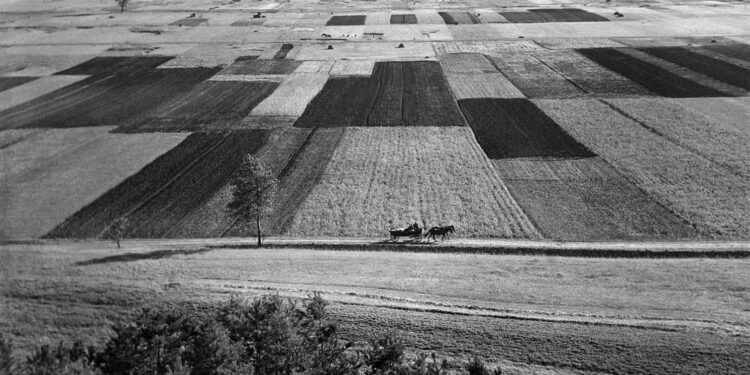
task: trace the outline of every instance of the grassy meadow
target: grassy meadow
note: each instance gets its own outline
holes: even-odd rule
[[[112,244],[99,242],[52,245],[11,245],[0,250],[1,296],[0,332],[11,336],[24,351],[36,343],[80,339],[100,345],[111,332],[109,325],[133,316],[140,308],[187,301],[204,302],[224,300],[234,292],[248,297],[271,293],[300,298],[319,290],[331,304],[329,308],[345,336],[356,338],[375,332],[393,331],[405,339],[411,351],[436,352],[443,356],[464,358],[474,352],[501,366],[511,374],[553,370],[557,373],[627,372],[641,373],[646,369],[684,370],[711,356],[715,362],[702,364],[708,369],[726,373],[743,368],[738,354],[750,347],[750,331],[747,324],[750,307],[750,275],[746,272],[750,259],[608,259],[427,253],[361,252],[292,249],[284,250],[246,250],[154,247],[130,241],[119,251]],[[720,352],[711,345],[723,345]]]

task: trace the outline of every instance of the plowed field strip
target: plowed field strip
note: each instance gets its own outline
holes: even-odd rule
[[[129,215],[129,219],[135,224],[128,236],[142,238],[160,238],[165,236],[172,230],[179,226],[183,219],[189,215],[193,210],[201,206],[216,192],[225,185],[242,161],[244,155],[253,154],[264,144],[268,132],[256,131],[236,131],[229,133],[228,137],[207,155],[159,194],[157,198]]]
[[[364,25],[366,17],[365,15],[349,15],[347,16],[332,16],[326,24],[326,26],[343,26],[360,25]]]
[[[297,236],[386,236],[388,226],[417,221],[423,226],[454,224],[460,237],[509,237],[532,238],[538,235],[532,224],[516,204],[489,161],[478,146],[470,130],[464,127],[394,128],[383,127],[379,128],[347,128],[344,135],[321,179],[301,206],[286,234]]]
[[[567,8],[563,9],[530,9],[529,11],[541,17],[545,22],[604,22],[609,21],[608,19],[599,15],[579,9]]]
[[[564,50],[551,52],[535,53],[533,55],[546,65],[585,91],[593,95],[600,96],[633,96],[652,95],[648,90],[634,82],[616,73],[597,64],[574,51]]]
[[[524,96],[502,73],[491,73],[487,74],[446,74],[446,77],[457,99],[494,98],[524,98]]]
[[[491,62],[481,54],[477,53],[452,53],[450,54],[441,55],[439,59],[442,69],[446,74],[459,73],[494,73],[498,72]]]
[[[19,76],[17,77],[0,77],[0,92],[19,86],[37,79],[40,77],[27,77]]]
[[[9,89],[0,93],[0,116],[8,109],[24,103],[38,98],[61,89],[74,83],[85,79],[88,76],[45,76],[37,79],[26,84]],[[61,91],[58,93],[64,93],[67,91]],[[4,128],[1,124],[0,128]]]
[[[47,235],[53,238],[95,238],[101,235],[110,223],[120,217],[124,217],[134,208],[144,204],[149,199],[156,194],[159,189],[185,170],[210,148],[223,138],[223,134],[196,133],[190,135],[179,145],[147,165],[143,169],[67,219]]]
[[[534,13],[523,11],[518,12],[499,12],[500,16],[501,15],[511,23],[542,23],[546,21],[540,16]]]
[[[701,47],[702,48],[723,54],[724,55],[735,58],[750,62],[750,45],[742,44],[739,43],[735,44],[708,44]]]
[[[293,49],[293,44],[289,44],[285,43],[286,44],[283,44],[279,51],[275,54],[273,58],[276,59],[284,59],[286,58],[288,53]]]
[[[96,57],[68,69],[59,72],[55,75],[81,75],[104,76],[108,75],[150,70],[172,59],[174,57],[164,56],[106,56],[102,57]]]
[[[479,24],[480,22],[474,15],[468,12],[437,12],[443,19],[445,23],[449,25],[470,24]]]
[[[376,64],[373,73],[370,77],[357,77],[331,78],[316,97],[312,100],[303,114],[294,126],[308,128],[321,127],[364,126],[463,126],[463,120],[440,67],[437,62],[389,62]]]
[[[307,137],[296,152],[289,158],[287,163],[279,174],[280,182],[280,188],[278,198],[271,212],[264,221],[264,227],[269,233],[280,234],[288,234],[294,218],[296,214],[313,190],[319,183],[344,133],[344,129],[339,128],[331,129],[314,129]],[[221,235],[231,237],[255,234],[253,223],[239,221]]]
[[[586,49],[578,50],[583,55],[605,67],[614,71],[630,79],[652,91],[660,95],[668,97],[684,97],[727,96],[727,94],[686,79],[652,64],[637,59],[615,49],[607,48],[600,49]]]
[[[666,60],[723,82],[732,85],[742,88],[746,90],[750,90],[750,70],[719,60],[693,52],[681,47],[653,47],[649,48],[638,48],[640,50],[662,59]]]
[[[251,116],[275,116],[298,117],[303,114],[308,104],[320,91],[324,86],[329,76],[324,73],[295,73],[290,75],[265,99],[256,106],[251,112]]]
[[[720,238],[745,238],[750,236],[750,204],[747,198],[747,178],[717,167],[715,163],[663,137],[622,115],[607,105],[597,100],[573,99],[569,100],[534,100],[536,104],[573,136],[603,158],[630,181],[678,216],[701,230],[702,234]]]
[[[415,14],[400,14],[398,15],[391,15],[390,18],[390,24],[418,24],[417,19]]]
[[[210,128],[219,128],[238,122],[244,118],[260,103],[264,100],[278,87],[279,83],[267,81],[207,81],[198,85],[190,92],[165,103],[152,111],[150,115],[143,119],[117,129],[125,132],[160,131],[192,131]]]
[[[214,68],[176,68],[174,69],[157,69],[145,72],[128,73],[102,77],[92,77],[8,110],[0,112],[0,120],[5,127],[76,127],[114,125],[119,125],[132,119],[140,117],[166,100],[190,90],[194,86],[213,75],[218,70]]]
[[[554,121],[527,99],[467,99],[459,101],[459,105],[475,135],[479,144],[490,159],[549,156],[562,157],[590,157],[594,154],[559,127]]]

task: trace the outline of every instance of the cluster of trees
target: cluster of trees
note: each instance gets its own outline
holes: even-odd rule
[[[499,368],[491,372],[478,358],[462,365],[424,356],[409,359],[405,356],[403,343],[392,336],[375,337],[366,342],[353,342],[338,337],[336,323],[331,320],[326,311],[326,303],[318,294],[301,301],[282,298],[277,295],[269,295],[251,300],[245,300],[235,297],[217,307],[188,305],[152,310],[145,310],[131,322],[113,327],[115,334],[101,350],[78,343],[68,346],[61,343],[56,348],[46,345],[39,347],[24,362],[18,363],[12,356],[12,343],[0,336],[0,374],[42,375],[51,374],[69,375],[118,374],[222,375],[227,374],[288,374],[429,375],[454,374],[486,375],[501,374]]]

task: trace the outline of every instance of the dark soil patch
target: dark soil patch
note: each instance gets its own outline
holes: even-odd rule
[[[583,55],[605,67],[632,80],[653,92],[666,97],[715,97],[730,96],[729,94],[710,88],[672,73],[662,68],[630,56],[614,48],[600,48],[596,49],[585,49],[577,50]]]
[[[293,44],[285,44],[287,43],[283,44],[279,51],[275,54],[273,58],[276,59],[285,59],[287,55],[293,48]]]
[[[526,99],[491,99],[469,99],[459,100],[459,105],[475,135],[480,145],[489,158],[496,159],[522,157],[540,157],[544,156],[565,157],[586,157],[595,156],[592,152],[567,133],[534,104]]]
[[[546,21],[540,16],[534,13],[523,11],[517,12],[498,12],[511,23],[542,23]]]
[[[608,19],[602,16],[579,9],[571,8],[561,8],[559,9],[530,9],[529,11],[541,17],[545,22],[600,22],[609,21]]]
[[[261,102],[271,94],[278,86],[278,82],[264,81],[207,81],[198,85],[189,92],[166,102],[156,108],[145,118],[119,128],[118,131],[129,132],[195,131],[205,129],[219,129],[223,126],[229,126],[242,120]]]
[[[438,62],[382,62],[376,63],[371,77],[345,77],[329,79],[319,94],[313,99],[294,126],[299,127],[384,126],[463,126],[464,122]]]
[[[360,25],[364,25],[366,17],[365,15],[346,15],[344,16],[332,16],[326,24],[326,26],[339,26]]]
[[[185,18],[173,22],[168,25],[169,26],[186,26],[188,27],[197,26],[208,21],[208,19],[204,18]]]
[[[103,76],[115,74],[126,74],[153,69],[166,62],[174,57],[162,56],[109,56],[107,57],[96,57],[70,68],[57,73],[55,75],[80,75]]]
[[[176,68],[133,72],[99,77],[91,77],[13,108],[0,112],[0,122],[5,128],[26,127],[56,128],[115,125],[122,125],[138,119],[167,100],[189,91],[196,85],[215,74],[219,68]]]
[[[472,14],[468,12],[437,12],[443,19],[445,23],[449,25],[468,24],[477,24],[481,21]]]
[[[390,23],[393,24],[417,24],[418,22],[415,14],[402,14],[398,15],[391,15],[390,19]]]
[[[707,76],[731,85],[737,86],[746,90],[750,90],[750,70],[710,57],[694,52],[682,47],[652,47],[638,49],[662,59],[684,67]]]
[[[708,44],[701,47],[702,48],[712,51],[734,58],[744,60],[750,62],[750,45],[739,43],[735,43],[731,44]]]
[[[126,237],[135,238],[162,238],[175,228],[191,211],[205,203],[215,192],[227,183],[245,155],[255,153],[263,144],[267,136],[267,131],[247,130],[241,131],[206,133],[197,133],[190,136],[174,149],[163,155],[71,217],[51,232],[47,237],[84,238],[101,237],[114,220],[123,216],[129,220],[129,228]]]
[[[10,89],[14,87],[19,86],[34,80],[38,79],[40,77],[27,77],[20,76],[16,77],[0,77],[0,92]]]
[[[546,238],[557,240],[576,241],[599,240],[650,240],[685,239],[701,237],[697,231],[650,198],[625,178],[620,177],[612,180],[566,181],[532,180],[503,180],[520,206]]]
[[[261,25],[265,22],[266,18],[259,18],[257,19],[241,20],[231,23],[230,26],[254,26]]]
[[[256,75],[279,74],[291,74],[301,63],[301,61],[291,60],[261,60],[255,59],[253,55],[251,59],[245,58],[237,60],[223,70],[219,74],[245,75]]]

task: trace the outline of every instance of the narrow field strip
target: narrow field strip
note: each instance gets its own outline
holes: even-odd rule
[[[458,237],[491,237],[536,238],[539,234],[512,198],[490,163],[476,143],[469,129],[457,127],[430,127],[426,128],[347,128],[343,138],[321,179],[301,206],[286,234],[294,236],[342,236],[351,237],[386,236],[389,225],[395,226],[417,221],[423,226],[455,224]]]
[[[111,127],[97,127],[99,128],[51,129],[0,151],[2,160],[13,161],[14,172],[5,171],[0,179],[0,191],[3,191],[4,207],[0,219],[0,237],[7,239],[26,239],[40,237],[80,209],[184,139],[184,134],[131,135],[110,134]]]
[[[166,63],[174,57],[168,56],[104,56],[102,57],[96,57],[72,67],[56,73],[56,75],[78,75],[105,76],[115,74],[129,73],[154,69],[160,65]]]
[[[368,76],[372,74],[375,64],[375,60],[336,60],[333,64],[329,72],[330,75],[366,75]]]
[[[716,59],[693,52],[685,48],[679,47],[652,47],[650,48],[640,48],[640,50],[664,60],[666,60],[715,79],[728,84],[739,87],[746,90],[750,90],[750,70]]]
[[[146,113],[168,99],[182,94],[217,72],[216,68],[177,68],[173,69],[158,69],[105,76],[93,76],[69,86],[61,91],[53,92],[7,110],[0,112],[0,123],[5,127],[52,127],[56,128],[119,125],[123,124]]]
[[[417,24],[417,18],[415,14],[392,14],[390,17],[390,24]]]
[[[618,49],[604,48],[600,49],[583,49],[577,51],[599,64],[634,81],[635,82],[660,95],[668,97],[706,97],[729,96],[725,93],[705,86],[682,77],[657,66],[630,56]]]
[[[568,132],[605,160],[630,181],[678,216],[700,230],[704,235],[719,238],[746,238],[750,233],[750,204],[747,198],[747,178],[718,167],[715,163],[645,128],[598,100],[578,99],[574,100],[535,100],[534,102]]]
[[[365,23],[366,15],[342,15],[338,16],[332,16],[325,25],[328,26],[343,26],[364,25]]]
[[[13,145],[34,137],[48,130],[49,129],[40,129],[12,129],[0,130],[0,150],[4,149]],[[3,166],[3,169],[7,168],[7,166]]]
[[[488,56],[490,60],[494,63],[498,70],[504,74],[511,82],[529,98],[564,98],[579,97],[587,95],[584,91],[544,63],[533,55],[525,53],[518,53],[516,54],[507,54],[499,56]]]
[[[328,75],[324,73],[293,73],[288,76],[271,94],[250,111],[250,116],[267,116],[298,117],[303,114],[308,104],[320,91],[324,86],[328,79]]]
[[[288,43],[284,43],[274,56],[273,59],[285,59],[289,53],[294,47],[293,44]]]
[[[0,93],[7,90],[25,84],[34,80],[38,79],[39,77],[12,76],[14,77],[0,77]]]
[[[600,15],[579,9],[571,8],[561,8],[557,9],[529,9],[529,11],[540,17],[546,22],[606,22],[610,20]]]
[[[295,71],[301,62],[293,60],[265,60],[255,59],[254,56],[243,56],[221,71],[219,74],[240,75],[258,75],[281,74],[289,74]]]
[[[535,13],[524,11],[518,11],[516,12],[500,12],[498,13],[506,19],[511,23],[540,23],[545,22],[544,18],[540,15]]]
[[[443,20],[447,25],[472,24],[477,24],[481,23],[479,19],[471,13],[467,12],[438,12],[438,14]]]
[[[451,53],[439,56],[439,60],[442,68],[446,74],[459,73],[496,73],[498,72],[491,62],[487,60],[484,55],[476,53]]]
[[[721,168],[725,168],[750,179],[750,133],[747,128],[743,130],[735,127],[686,110],[681,106],[662,98],[618,98],[604,100],[626,115],[642,124],[651,130],[675,143],[700,155],[714,162]]]
[[[736,130],[743,132],[750,130],[750,123],[747,121],[750,116],[750,97],[739,97],[737,98],[678,98],[668,99],[670,102],[678,104],[687,110],[693,113],[697,116],[705,116],[713,119],[725,125],[731,126]]]
[[[41,77],[35,80],[19,86],[0,92],[0,112],[7,109],[50,93],[77,82],[85,79],[89,76],[78,76],[54,75],[50,76]]]
[[[734,58],[750,62],[750,45],[739,43],[734,44],[708,44],[701,47],[702,48],[712,51]]]
[[[353,76],[330,78],[319,94],[315,96],[294,126],[303,128],[359,126],[463,126],[463,119],[438,62],[377,62],[371,77]]]
[[[594,96],[646,96],[653,95],[644,87],[590,60],[574,51],[566,50],[550,52],[536,53],[532,54],[551,69],[558,73],[581,89]]]
[[[590,157],[594,154],[568,134],[533,103],[527,99],[467,99],[459,101],[460,107],[476,137],[479,144],[490,159],[496,159],[522,157]]]
[[[465,99],[492,98],[523,98],[526,96],[500,73],[491,73],[487,74],[446,74],[446,77],[454,94],[458,100]]]
[[[280,84],[269,81],[206,81],[196,86],[191,90],[184,94],[166,102],[153,110],[143,119],[118,128],[122,132],[192,131],[204,129],[216,129],[221,130],[222,127],[231,127],[250,114],[253,109],[270,95]]]
[[[221,133],[194,133],[178,146],[145,167],[72,216],[47,235],[53,238],[98,238],[105,234],[108,227],[117,218],[124,217],[129,220],[127,238],[162,238],[179,226],[180,222],[196,208],[201,206],[226,183],[245,155],[254,153],[264,142],[267,134],[262,131],[234,131]]]
[[[452,53],[476,53],[495,56],[505,56],[510,53],[517,52],[521,52],[544,51],[542,47],[532,41],[467,41],[456,42],[436,42],[432,43],[436,55],[440,56]]]

